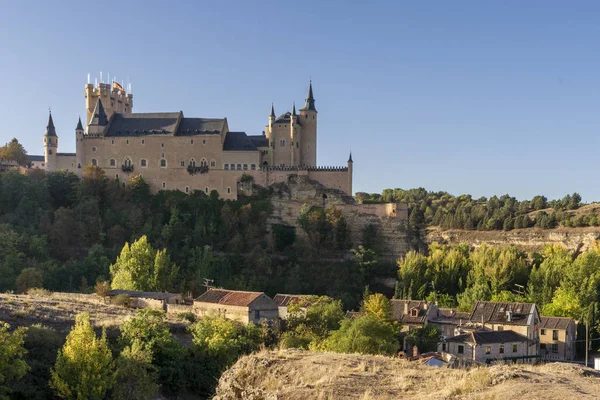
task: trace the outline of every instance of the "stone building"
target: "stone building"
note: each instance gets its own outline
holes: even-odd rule
[[[497,331],[484,330],[480,331],[473,331],[442,340],[438,345],[438,351],[443,354],[447,353],[459,358],[482,363],[489,363],[493,361],[527,362],[535,362],[537,358],[537,354],[530,354],[531,342],[527,337],[513,331]]]
[[[278,308],[274,301],[264,293],[260,292],[237,291],[221,289],[210,289],[194,300],[193,308],[195,313],[201,317],[208,315],[217,315],[244,323],[253,323],[257,324],[263,319],[270,321],[277,319],[279,317]]]
[[[165,311],[167,310],[167,306],[171,304],[180,304],[184,302],[181,294],[174,293],[154,292],[148,292],[116,289],[108,292],[108,297],[112,300],[115,296],[122,295],[129,297],[130,301],[130,306],[136,308],[146,308],[159,309]]]
[[[154,190],[173,189],[189,192],[199,190],[209,193],[215,189],[222,198],[234,199],[238,196],[237,185],[243,175],[253,176],[255,184],[263,186],[286,181],[291,174],[303,175],[328,187],[352,195],[352,157],[344,167],[317,167],[317,111],[311,82],[304,107],[296,111],[295,103],[290,111],[276,117],[273,104],[264,132],[259,135],[249,135],[244,132],[233,132],[229,130],[227,118],[193,118],[185,116],[183,112],[133,113],[133,96],[113,81],[113,85],[102,83],[96,85],[89,83],[85,86],[86,112],[85,127],[80,118],[75,129],[76,153],[58,153],[59,138],[50,114],[44,137],[44,157],[32,157],[33,166],[50,171],[67,170],[81,175],[83,167],[91,164],[102,168],[109,178],[126,181],[134,175],[141,175]]]
[[[539,327],[540,347],[540,356],[547,360],[572,361],[575,357],[575,347],[577,326],[574,319],[566,317],[548,317],[542,316]]]
[[[417,300],[405,300],[391,299],[392,313],[392,319],[400,323],[402,332],[406,332],[411,330],[425,327],[434,317],[438,315],[438,307],[432,302]]]

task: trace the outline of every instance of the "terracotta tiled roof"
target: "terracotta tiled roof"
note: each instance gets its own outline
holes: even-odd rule
[[[496,323],[518,325],[527,325],[530,314],[534,312],[534,304],[530,303],[504,302],[493,302],[479,301],[475,304],[474,308],[469,317],[469,321],[476,323]]]
[[[425,322],[427,310],[431,305],[429,302],[423,301],[403,300],[391,299],[392,307],[392,319],[404,323],[421,324]],[[412,310],[416,310],[416,315],[413,316]]]
[[[235,306],[249,306],[253,301],[262,296],[267,296],[261,292],[236,291],[220,289],[210,289],[195,300],[195,302],[203,302],[212,303]]]
[[[564,317],[546,317],[542,316],[541,319],[540,326],[538,327],[545,329],[555,329],[566,330],[571,322],[571,321],[575,322],[572,318]]]
[[[308,299],[311,295],[301,295],[281,294],[276,294],[272,300],[280,307],[286,307],[289,305],[299,301]],[[311,305],[311,301],[306,301],[304,305],[307,307]]]

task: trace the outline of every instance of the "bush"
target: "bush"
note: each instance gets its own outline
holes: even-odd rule
[[[48,297],[52,296],[53,292],[42,288],[32,288],[28,290],[27,289],[27,294],[31,296],[38,297]]]
[[[108,294],[111,289],[110,287],[110,283],[106,281],[98,281],[95,286],[95,293],[100,297],[104,299]]]
[[[129,296],[125,294],[120,294],[113,297],[111,303],[116,305],[125,307],[129,307],[131,303],[131,300]]]
[[[187,321],[191,323],[195,323],[197,320],[197,316],[192,312],[183,312],[177,314],[177,317],[182,320]]]
[[[392,323],[384,322],[371,315],[366,315],[362,317],[354,319],[346,319],[342,322],[339,330],[332,332],[330,336],[323,342],[322,347],[323,350],[345,353],[378,354],[393,355],[398,351],[399,347],[398,335],[399,331],[398,326]]]
[[[18,293],[23,293],[32,288],[42,288],[44,283],[42,271],[36,268],[25,268],[19,275],[16,280],[16,285]]]

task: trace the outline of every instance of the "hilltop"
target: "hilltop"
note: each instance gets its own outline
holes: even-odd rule
[[[380,356],[354,355],[312,352],[295,350],[264,351],[240,358],[237,363],[222,375],[218,385],[215,400],[230,400],[242,398],[256,400],[286,399],[290,400],[319,399],[443,399],[495,399],[506,398],[509,393],[512,400],[522,399],[543,398],[547,400],[572,398],[583,399],[597,399],[600,392],[600,373],[588,368],[562,363],[554,363],[537,366],[522,365],[514,366],[496,366],[468,370],[458,369],[441,369],[425,366],[418,362]]]

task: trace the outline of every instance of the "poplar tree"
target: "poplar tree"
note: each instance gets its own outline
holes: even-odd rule
[[[13,333],[9,331],[10,325],[0,321],[0,400],[9,399],[8,395],[12,392],[7,385],[8,385],[23,378],[29,369],[28,364],[22,359],[27,352],[23,346],[25,333],[26,329],[22,327],[17,328]]]

